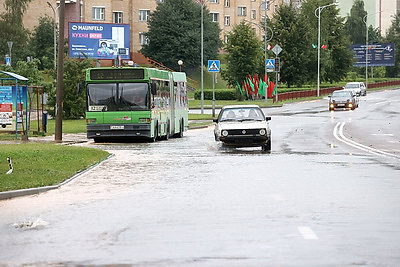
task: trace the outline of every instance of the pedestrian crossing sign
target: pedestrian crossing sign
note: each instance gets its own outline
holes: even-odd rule
[[[220,72],[220,61],[218,60],[208,60],[208,72]]]
[[[266,59],[265,61],[265,65],[267,69],[274,69],[275,67],[275,59]]]

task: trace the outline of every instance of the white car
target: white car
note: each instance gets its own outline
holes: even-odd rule
[[[222,108],[217,119],[214,119],[215,125],[214,131],[215,141],[221,141],[225,146],[240,147],[253,147],[260,146],[263,151],[271,151],[271,131],[268,122],[272,117],[266,117],[258,105],[229,105]]]
[[[356,95],[359,96],[365,96],[366,94],[366,87],[364,83],[362,82],[348,82],[343,88],[343,89],[348,90],[353,90]]]

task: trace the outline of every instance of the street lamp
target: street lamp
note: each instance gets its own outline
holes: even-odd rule
[[[319,97],[320,93],[320,50],[321,46],[320,42],[321,32],[320,34],[321,28],[321,13],[324,8],[335,5],[338,5],[338,3],[332,3],[332,4],[321,6],[320,6],[316,9],[315,10],[315,15],[318,19],[318,48],[317,46],[318,52],[318,62],[317,81],[317,97]],[[317,16],[317,12],[318,10],[318,14]]]
[[[12,59],[11,55],[13,43],[12,41],[8,41],[7,43],[9,50],[10,64],[11,67],[11,57]]]
[[[201,71],[201,114],[204,114],[204,71],[203,67],[204,55],[204,7],[205,3],[209,0],[199,0],[199,1],[201,5],[201,65],[200,63]]]
[[[180,72],[182,71],[183,60],[182,62],[182,60],[178,60],[178,62],[177,62],[179,66]]]
[[[366,25],[366,36],[365,53],[365,87],[368,88],[368,36],[369,28],[367,22],[367,17],[373,15],[383,12],[381,11],[368,15],[367,13],[363,18],[363,20]]]
[[[56,51],[57,44],[56,40],[57,40],[56,34],[57,30],[56,15],[56,10],[58,7],[58,5],[55,9],[49,1],[47,1],[48,6],[53,10],[53,18],[54,28],[53,26],[54,34],[54,65],[54,69],[56,69],[57,65],[57,49]]]

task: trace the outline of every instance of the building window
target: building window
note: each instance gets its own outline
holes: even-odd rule
[[[209,2],[214,4],[218,4],[220,2],[217,0],[210,0]]]
[[[148,39],[145,33],[139,33],[139,41],[140,45],[147,45],[148,43]]]
[[[119,12],[113,12],[113,23],[123,23],[123,13],[118,11]]]
[[[150,10],[139,10],[139,21],[148,21],[149,13],[150,15]]]
[[[164,0],[157,0],[155,1],[159,4],[160,3],[164,3]]]
[[[213,23],[214,22],[218,22],[219,20],[219,13],[210,13],[212,18]]]
[[[251,10],[251,19],[256,19],[256,10],[252,9],[254,10]]]
[[[230,0],[225,0],[225,7],[230,7]]]
[[[93,7],[92,10],[92,19],[95,20],[105,20],[105,7]]]
[[[224,25],[226,26],[230,26],[230,16],[225,16],[224,21]]]
[[[246,16],[246,7],[238,7],[238,16]]]
[[[265,1],[263,1],[261,5],[261,10],[264,11],[269,10],[269,3]]]

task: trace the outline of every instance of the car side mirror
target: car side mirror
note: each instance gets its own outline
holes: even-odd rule
[[[266,121],[272,120],[270,119],[272,118],[268,116],[267,118],[266,116]]]
[[[213,122],[217,123],[218,121],[218,119],[213,119]]]

